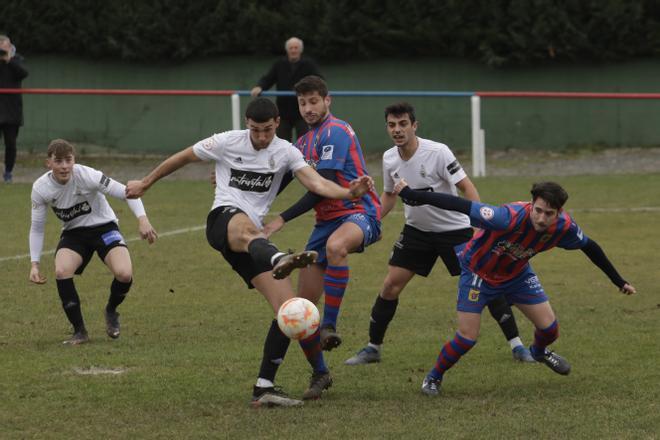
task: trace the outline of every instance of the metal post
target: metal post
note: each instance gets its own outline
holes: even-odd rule
[[[232,130],[240,130],[241,126],[240,119],[240,96],[235,93],[231,95],[231,101],[232,123]]]
[[[485,174],[485,166],[482,162],[485,156],[484,151],[485,146],[483,142],[484,136],[482,133],[480,111],[480,97],[474,94],[471,98],[471,125],[472,145],[473,177],[479,177]]]

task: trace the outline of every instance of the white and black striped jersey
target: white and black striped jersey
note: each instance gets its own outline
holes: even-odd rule
[[[466,177],[465,172],[451,150],[447,145],[418,137],[418,148],[412,157],[408,160],[402,159],[396,146],[389,149],[383,154],[383,170],[384,192],[392,192],[395,183],[404,178],[411,189],[446,193],[457,195],[456,184]],[[442,232],[456,230],[470,227],[469,217],[459,212],[443,210],[429,205],[419,205],[414,202],[404,200],[404,211],[407,224],[420,230],[428,232]]]
[[[30,248],[32,261],[38,261],[43,244],[43,238],[47,210],[50,206],[56,216],[63,222],[63,231],[79,227],[91,227],[113,222],[118,223],[117,217],[106,199],[106,194],[126,201],[125,186],[104,175],[101,171],[83,165],[73,164],[71,176],[66,184],[60,184],[54,179],[52,171],[45,173],[34,182],[31,195],[31,215]],[[140,199],[126,200],[132,212],[138,217],[145,215],[144,207]]]
[[[235,206],[244,211],[257,227],[262,227],[262,222],[276,196],[284,174],[288,172],[295,172],[308,165],[305,161],[301,152],[290,143],[277,137],[265,149],[257,150],[253,147],[248,130],[235,130],[216,134],[195,144],[192,149],[197,157],[206,161],[215,161],[216,188],[212,209],[221,206]]]

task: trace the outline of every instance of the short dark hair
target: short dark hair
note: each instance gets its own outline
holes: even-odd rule
[[[533,184],[531,191],[533,201],[536,201],[537,198],[541,198],[549,204],[554,209],[561,210],[568,198],[568,193],[558,184],[554,182],[540,182]]]
[[[410,104],[406,102],[399,102],[389,106],[385,108],[385,120],[390,115],[397,116],[399,117],[407,114],[409,117],[411,123],[414,123],[416,120],[415,111],[414,107]]]
[[[63,139],[55,139],[49,143],[47,153],[47,157],[50,158],[52,157],[61,159],[70,156],[75,156],[75,149],[73,145],[67,141]]]
[[[269,120],[278,118],[279,112],[277,107],[274,102],[267,98],[263,97],[257,97],[248,104],[245,113],[246,118],[258,123],[263,123],[269,121]]]
[[[324,98],[328,96],[328,89],[327,84],[321,77],[314,75],[310,75],[303,78],[294,85],[294,90],[298,96],[303,95],[309,93],[318,92],[319,95]]]

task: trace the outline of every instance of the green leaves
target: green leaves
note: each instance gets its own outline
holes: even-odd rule
[[[153,0],[148,2],[84,0],[54,0],[47,2],[32,0],[13,0],[4,6],[0,29],[8,32],[23,53],[47,53],[70,54],[96,58],[108,57],[144,61],[182,61],[190,58],[239,54],[281,55],[285,39],[295,35],[304,40],[308,52],[321,61],[363,60],[389,57],[410,58],[420,56],[469,58],[494,67],[512,65],[538,65],[579,61],[613,61],[660,54],[660,11],[653,0],[595,0],[578,2],[567,0],[443,0],[364,0],[360,2],[310,0],[306,1],[202,0],[187,3],[174,0]]]

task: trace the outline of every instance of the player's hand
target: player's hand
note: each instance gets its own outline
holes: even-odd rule
[[[141,239],[147,240],[150,245],[155,242],[158,236],[157,233],[150,223],[146,216],[139,217],[139,231]]]
[[[392,192],[397,195],[408,185],[405,179],[401,178],[395,185]]]
[[[250,93],[252,97],[255,97],[261,94],[262,90],[262,88],[258,86],[256,86],[252,88]]]
[[[146,191],[145,186],[141,180],[132,180],[127,182],[126,187],[125,194],[128,199],[135,199],[141,197]]]
[[[636,293],[636,289],[631,285],[627,283],[621,288],[620,287],[620,292],[627,295],[631,295]]]
[[[217,183],[216,179],[216,175],[215,171],[211,171],[210,176],[210,180],[211,184],[215,187]]]
[[[370,175],[363,175],[349,183],[349,190],[351,198],[358,198],[370,191],[374,189],[374,182]]]
[[[279,215],[274,219],[266,224],[262,230],[262,233],[268,238],[273,234],[279,231],[284,227],[285,223],[284,219]]]
[[[33,263],[31,268],[30,271],[29,277],[29,281],[34,283],[37,284],[45,284],[46,282],[46,278],[40,274],[39,265],[38,263]]]

